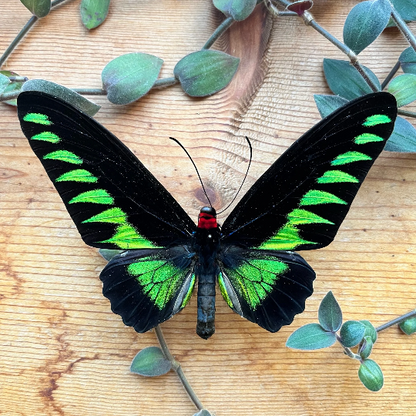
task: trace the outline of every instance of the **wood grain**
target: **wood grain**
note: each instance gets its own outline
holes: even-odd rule
[[[416,156],[384,152],[369,174],[334,242],[328,248],[303,254],[317,273],[314,295],[308,300],[305,312],[276,334],[270,334],[234,314],[219,297],[217,304],[217,333],[206,342],[195,335],[196,300],[163,326],[167,341],[204,405],[218,415],[355,415],[359,414],[414,415],[416,338],[404,336],[396,327],[382,333],[372,355],[383,369],[386,384],[379,394],[367,391],[357,379],[357,363],[344,357],[339,346],[311,353],[288,350],[284,345],[287,338],[298,326],[315,321],[320,300],[331,289],[342,306],[345,319],[368,319],[376,326],[416,307],[416,219],[415,208]],[[129,373],[129,363],[140,349],[157,343],[154,333],[138,334],[123,325],[103,297],[98,276],[105,263],[94,249],[83,244],[61,201],[20,130],[15,109],[2,104],[0,118],[1,139],[0,144],[0,415],[85,415],[190,415],[196,412],[173,373],[149,380]],[[344,59],[340,52],[310,28],[295,18],[270,19],[261,8],[247,21],[236,24],[215,46],[242,58],[241,70],[228,88],[207,99],[191,100],[177,87],[152,92],[139,102],[125,107],[113,106],[100,97],[93,99],[104,107],[96,118],[128,145],[194,218],[204,200],[193,168],[182,151],[167,138],[172,135],[182,142],[194,159],[218,209],[230,202],[245,173],[248,151],[244,136],[251,138],[255,157],[244,190],[298,137],[320,119],[313,100],[313,93],[329,93],[322,71],[322,58]],[[38,23],[2,68],[33,78],[44,78],[71,87],[101,87],[100,72],[107,62],[118,55],[134,51],[150,52],[164,59],[162,77],[170,76],[176,62],[186,54],[199,49],[222,19],[208,1],[148,1],[126,0],[112,2],[108,20],[97,30],[88,33],[79,22],[79,2],[69,2]],[[395,29],[390,29],[359,56],[361,61],[383,79],[407,45]],[[313,12],[317,21],[341,40],[343,21],[356,1],[349,0],[341,2],[317,0]],[[4,50],[30,16],[18,0],[3,0],[0,18],[0,50]]]

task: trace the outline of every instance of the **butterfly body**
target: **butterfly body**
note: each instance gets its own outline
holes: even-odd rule
[[[197,226],[172,196],[125,145],[98,123],[72,106],[52,96],[37,92],[24,92],[18,97],[18,111],[22,129],[60,195],[86,244],[98,248],[124,250],[110,261],[100,274],[103,285],[103,293],[110,301],[112,310],[137,331],[144,332],[167,320],[184,308],[197,284],[197,334],[206,339],[215,332],[215,288],[217,284],[226,303],[237,313],[271,332],[291,323],[296,315],[304,310],[306,299],[312,294],[315,272],[295,250],[317,249],[328,245],[334,238],[361,184],[392,131],[397,111],[394,97],[386,93],[377,93],[355,100],[324,119],[293,144],[254,184],[219,227],[214,207],[201,208]]]

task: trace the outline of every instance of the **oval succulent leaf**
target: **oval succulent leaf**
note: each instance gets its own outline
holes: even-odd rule
[[[391,2],[396,10],[406,22],[415,21],[416,19],[416,2],[413,0],[391,0]]]
[[[239,59],[223,52],[211,50],[202,50],[190,54],[186,56],[178,62],[174,69],[174,74],[181,84],[184,91],[189,95],[193,97],[202,97],[214,94],[227,86],[237,70],[239,63]]]
[[[391,13],[391,6],[388,0],[375,0],[371,1],[365,1],[358,4],[351,10],[346,20],[343,31],[344,43],[357,54],[358,54],[373,42],[382,32],[386,27],[389,21]]]
[[[107,249],[101,248],[100,250],[99,248],[99,253],[105,260],[109,261],[115,256],[123,252],[123,250],[111,249]]]
[[[86,28],[90,30],[95,28],[102,24],[106,18],[109,10],[110,0],[82,0],[80,8],[81,21]]]
[[[338,331],[341,326],[342,322],[342,313],[341,309],[332,292],[333,291],[329,291],[323,299],[320,304],[318,312],[318,316],[319,322],[323,329],[327,331],[334,332]]]
[[[326,331],[319,324],[315,323],[311,323],[299,328],[295,332],[291,334],[286,343],[286,346],[290,348],[302,350],[313,350],[320,349],[332,346],[336,341],[336,337],[335,333]]]
[[[371,354],[373,346],[373,343],[370,336],[366,336],[362,341],[358,349],[358,353],[363,360],[367,359],[370,354]]]
[[[257,3],[257,0],[213,0],[214,6],[228,17],[232,17],[235,21],[241,21],[247,18],[253,11]]]
[[[365,325],[366,329],[364,334],[364,338],[366,336],[370,336],[373,343],[375,343],[378,337],[377,332],[373,325],[372,325],[370,321],[366,320],[360,320],[361,323]]]
[[[21,2],[31,13],[39,18],[45,17],[49,14],[51,7],[51,0],[21,0]]]
[[[171,367],[170,361],[165,358],[161,349],[158,347],[152,346],[154,347],[148,347],[139,352],[134,358],[131,365],[130,370],[131,372],[139,374],[143,376],[151,377],[158,376],[165,374],[170,371]]]
[[[384,150],[394,152],[416,152],[416,130],[410,122],[401,117],[397,117],[392,135],[390,137],[387,142]]]
[[[102,81],[110,102],[121,105],[128,104],[137,100],[147,93],[151,89],[158,77],[163,63],[163,60],[155,56],[143,53],[130,53],[118,57],[108,63],[102,71]]]
[[[403,74],[394,78],[389,84],[387,88],[388,92],[394,95],[397,101],[398,108],[410,103],[416,100],[416,75],[412,74]]]
[[[321,117],[324,118],[331,114],[332,112],[346,104],[348,100],[342,97],[335,95],[321,95],[315,94],[314,99]]]
[[[368,390],[373,391],[379,391],[382,387],[384,383],[384,378],[381,369],[376,362],[370,359],[365,359],[362,363],[359,368],[358,374],[361,381]]]
[[[90,101],[76,92],[58,84],[48,81],[40,79],[34,79],[26,82],[22,87],[22,91],[41,91],[62,99],[75,107],[86,114],[90,116],[94,116],[99,110],[100,106]]]
[[[358,321],[347,321],[342,325],[340,333],[341,341],[344,346],[349,348],[359,344],[363,338],[366,330],[366,326],[362,323]]]
[[[209,410],[203,409],[193,415],[194,416],[213,416],[213,414],[208,411]]]
[[[0,95],[5,90],[10,83],[10,80],[8,76],[1,74],[0,75]]]
[[[325,59],[323,64],[325,76],[329,87],[333,93],[350,100],[372,92],[371,89],[358,72],[349,62],[340,60],[330,59]],[[365,67],[363,67],[367,75],[373,82],[379,90],[381,89],[380,82],[372,71]]]
[[[412,47],[407,47],[401,54],[399,58],[399,61],[402,69],[404,73],[407,73],[416,74],[416,53],[413,49]]]
[[[410,335],[416,332],[416,317],[412,317],[400,323],[399,327],[405,334]]]
[[[19,82],[13,81],[15,82],[9,82],[7,86],[3,89],[2,94],[20,92],[21,89],[24,84],[24,81],[17,81]],[[8,77],[6,78],[19,76],[18,74],[12,71],[4,70],[0,70],[0,75]],[[13,106],[17,106],[17,99],[9,99],[11,100],[3,101],[3,103]]]

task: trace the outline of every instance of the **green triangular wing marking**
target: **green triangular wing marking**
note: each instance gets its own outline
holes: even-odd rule
[[[93,190],[84,192],[79,194],[73,198],[68,202],[69,204],[80,203],[88,203],[108,205],[113,205],[114,201],[113,197],[104,189],[95,189]]]
[[[306,240],[302,238],[299,234],[299,229],[294,224],[289,221],[272,237],[264,242],[259,246],[260,249],[269,250],[293,250],[299,246],[303,244],[316,244],[315,242]],[[325,222],[328,220],[324,220]]]
[[[61,140],[61,138],[57,135],[51,132],[47,131],[37,134],[32,136],[31,139],[32,140],[49,142],[53,144],[58,144]]]
[[[56,179],[56,182],[72,181],[77,182],[90,183],[94,183],[98,182],[98,178],[93,175],[88,171],[84,169],[77,169],[70,171],[63,174]]]
[[[354,176],[342,171],[338,170],[327,170],[322,176],[317,179],[317,183],[319,184],[342,183],[359,183],[360,181]]]
[[[115,233],[111,238],[104,240],[100,241],[100,243],[110,243],[115,245],[121,249],[130,250],[137,249],[150,248],[157,247],[157,246],[141,236],[133,226],[127,223],[117,227]]]
[[[383,114],[376,114],[371,116],[367,117],[363,124],[364,127],[372,127],[383,124],[388,124],[392,123],[392,119],[387,115]]]
[[[348,151],[336,157],[331,163],[332,166],[336,166],[348,164],[355,162],[364,161],[371,161],[372,159],[371,157],[361,152],[353,151]]]
[[[49,119],[47,115],[46,114],[36,113],[27,113],[23,118],[24,121],[36,124],[49,126],[53,124]]]
[[[54,151],[49,153],[44,156],[43,157],[44,160],[53,160],[66,162],[71,164],[75,164],[78,165],[83,163],[83,160],[78,156],[71,152],[64,150],[57,150],[59,151]]]
[[[369,133],[364,133],[357,136],[356,136],[354,140],[356,144],[361,145],[359,144],[364,144],[372,142],[383,142],[384,140],[383,138],[375,134]]]

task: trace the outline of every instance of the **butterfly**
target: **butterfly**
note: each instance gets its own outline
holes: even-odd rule
[[[210,206],[202,207],[196,224],[172,196],[123,143],[96,121],[62,100],[41,92],[22,92],[18,98],[18,114],[22,130],[60,195],[84,242],[93,247],[122,250],[109,261],[99,276],[103,284],[103,293],[110,301],[112,310],[139,333],[144,332],[167,320],[184,308],[197,284],[197,334],[207,340],[215,331],[215,299],[217,282],[224,300],[233,311],[271,332],[291,323],[296,315],[304,310],[306,299],[312,294],[315,273],[309,264],[293,250],[310,250],[325,247],[333,240],[360,186],[393,130],[397,109],[395,98],[387,93],[374,93],[354,100],[322,120],[300,138],[272,164],[240,200],[221,226],[217,222],[215,209]]]

